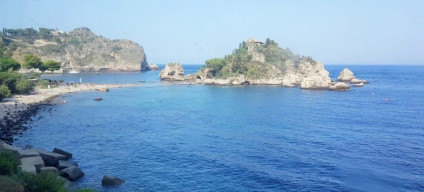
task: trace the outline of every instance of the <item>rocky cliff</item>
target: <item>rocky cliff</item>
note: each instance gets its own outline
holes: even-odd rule
[[[71,70],[94,71],[131,71],[148,70],[146,56],[143,47],[132,41],[128,40],[112,40],[95,34],[87,28],[78,28],[68,33],[56,30],[48,29],[43,29],[43,35],[40,27],[40,32],[34,31],[31,36],[21,36],[14,30],[7,30],[6,36],[9,46],[13,46],[13,58],[21,62],[23,61],[23,57],[28,54],[34,54],[38,56],[43,60],[55,60],[61,62],[61,67],[65,72]]]

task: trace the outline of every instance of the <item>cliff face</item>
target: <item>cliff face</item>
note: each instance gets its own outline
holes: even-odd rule
[[[23,57],[28,54],[34,54],[38,56],[43,60],[55,60],[61,62],[61,67],[65,72],[69,70],[96,71],[134,71],[147,70],[147,62],[145,53],[143,47],[132,41],[128,40],[111,40],[101,36],[96,35],[87,28],[79,28],[67,33],[54,30],[50,30],[48,34],[48,38],[39,37],[30,42],[22,41],[21,39],[10,37],[11,42],[17,47],[13,54],[13,58],[21,62],[23,61]]]

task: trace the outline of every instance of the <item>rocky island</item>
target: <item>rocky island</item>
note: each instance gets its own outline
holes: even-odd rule
[[[184,76],[184,70],[181,64],[177,63],[170,63],[161,71],[160,76],[161,80],[174,81],[181,81],[189,83],[205,84],[210,85],[280,85],[286,87],[299,87],[303,89],[343,90],[349,90],[349,85],[345,83],[345,79],[340,79],[338,84],[330,79],[329,73],[324,67],[322,63],[316,61],[310,57],[302,56],[294,54],[288,49],[281,48],[274,40],[267,39],[265,43],[251,39],[240,43],[239,48],[234,50],[232,54],[227,55],[223,58],[215,58],[207,60],[202,68],[197,73]],[[367,81],[358,80],[354,77],[348,81],[354,84],[364,83]],[[357,80],[351,82],[353,78]]]
[[[130,40],[119,39],[113,40],[97,35],[87,28],[76,28],[70,32],[65,32],[53,29],[41,28],[38,31],[32,28],[22,29],[3,29],[2,42],[7,48],[6,52],[14,59],[22,63],[25,55],[31,54],[39,56],[43,61],[48,60],[53,60],[61,63],[61,69],[54,72],[59,73],[73,71],[91,71],[95,72],[102,71],[132,71],[149,70],[150,68],[147,62],[146,55],[142,46]]]

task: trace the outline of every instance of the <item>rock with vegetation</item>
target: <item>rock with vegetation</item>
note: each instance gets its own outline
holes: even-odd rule
[[[170,63],[165,66],[165,67],[160,73],[159,75],[161,80],[165,80],[180,81],[186,80],[186,78],[184,76],[184,70],[181,64],[179,63]]]
[[[132,41],[128,40],[113,40],[94,34],[89,28],[79,28],[75,29],[70,32],[65,32],[52,29],[40,28],[38,31],[31,28],[25,29],[4,29],[2,35],[2,41],[0,45],[0,57],[4,57],[9,56],[23,64],[26,56],[31,54],[40,57],[42,61],[46,61],[51,60],[56,61],[61,64],[63,71],[75,70],[84,71],[131,71],[148,70],[147,65],[146,56],[143,47]],[[53,69],[50,67],[58,64],[50,62],[46,69]]]
[[[250,39],[246,42],[240,43],[239,48],[234,50],[232,54],[227,55],[223,58],[215,58],[207,60],[204,67],[194,75],[189,75],[183,78],[181,75],[176,79],[181,80],[185,80],[197,83],[204,84],[231,85],[279,85],[289,87],[299,86],[303,83],[302,88],[311,89],[328,89],[330,85],[331,81],[329,74],[322,64],[314,60],[310,57],[301,56],[294,54],[288,49],[281,48],[275,41],[268,39],[264,43]]]

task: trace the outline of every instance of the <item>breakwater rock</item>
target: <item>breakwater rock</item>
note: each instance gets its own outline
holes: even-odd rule
[[[79,179],[84,176],[83,171],[79,168],[77,163],[69,161],[72,157],[72,153],[66,151],[61,149],[56,148],[52,151],[56,152],[49,152],[43,149],[35,148],[28,146],[24,148],[13,146],[3,142],[0,142],[0,151],[5,150],[10,151],[16,154],[20,159],[21,164],[20,169],[24,172],[35,174],[50,172],[56,173],[70,181],[75,181]]]

